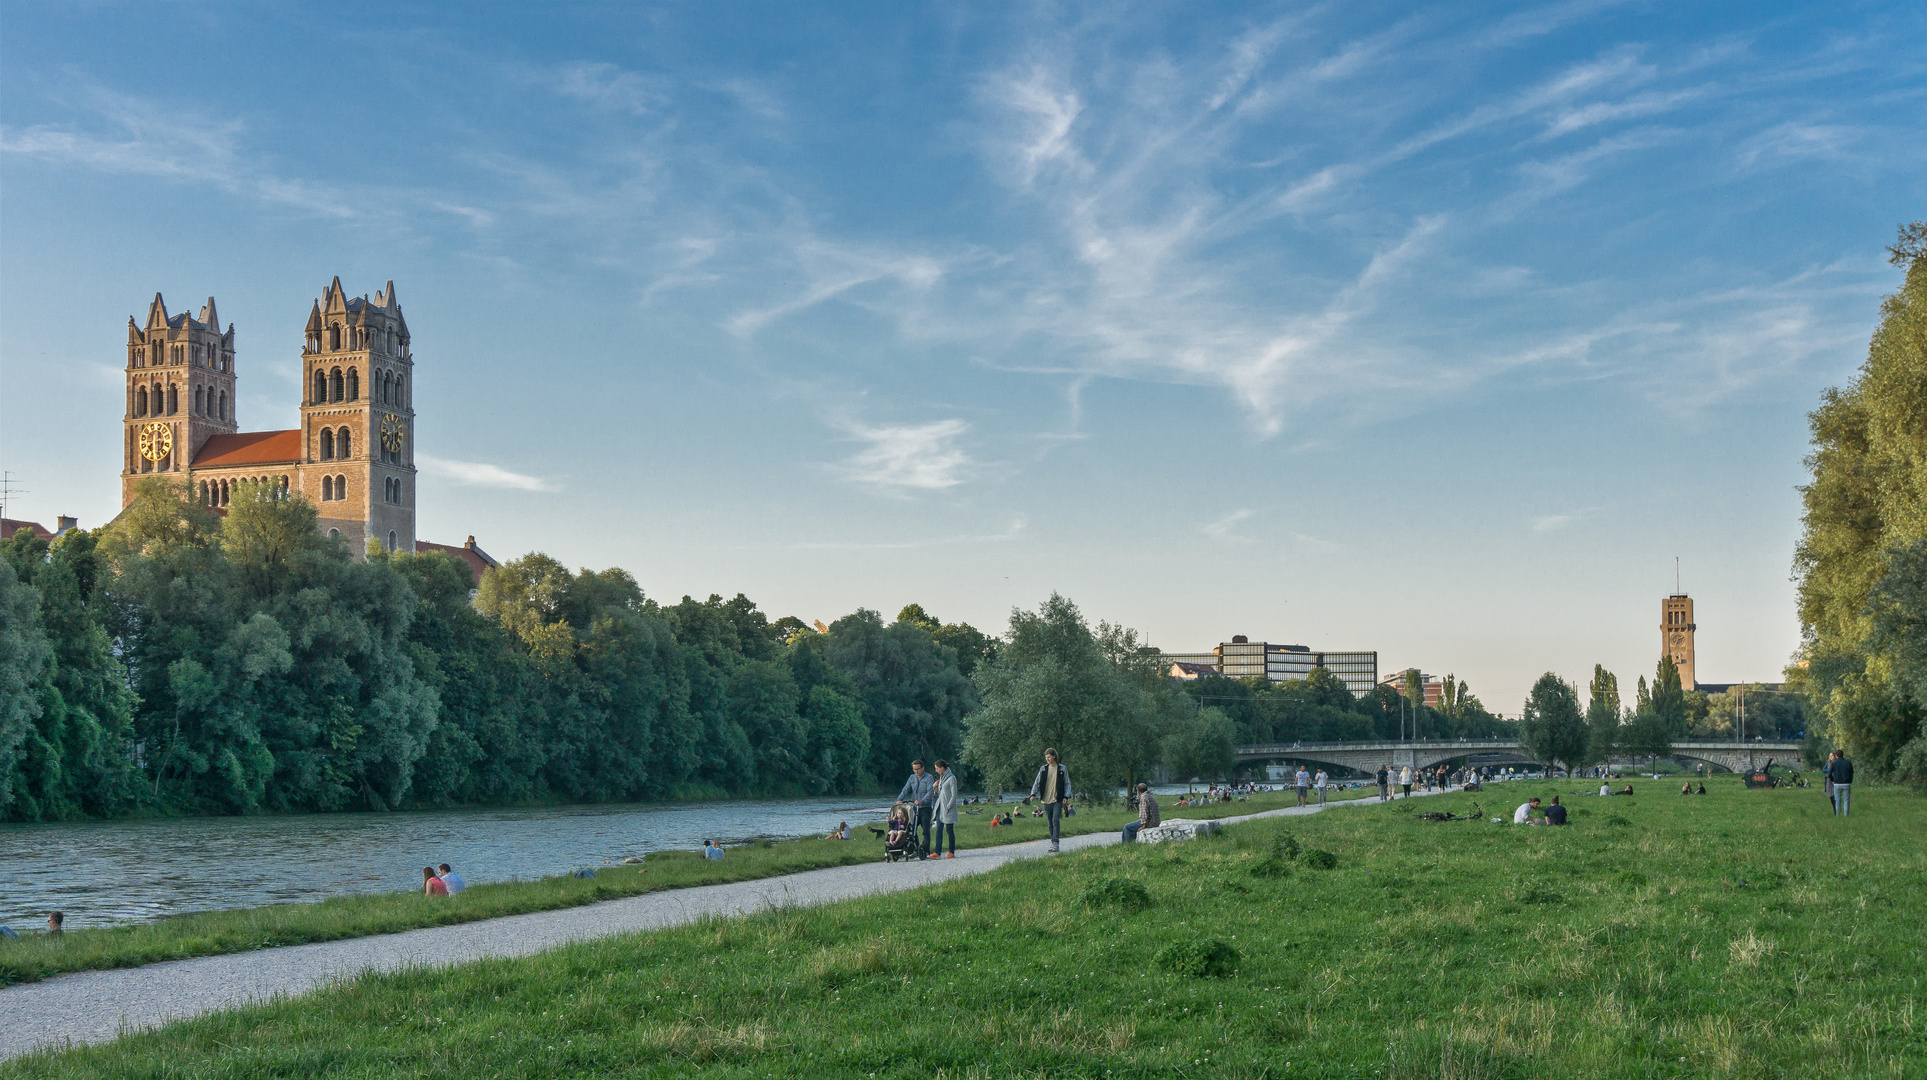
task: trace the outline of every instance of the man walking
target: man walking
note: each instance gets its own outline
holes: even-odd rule
[[[1389,798],[1391,774],[1389,763],[1381,766],[1376,775],[1380,802],[1385,801]]]
[[[1302,807],[1308,805],[1308,798],[1310,782],[1309,775],[1301,763],[1295,774],[1295,784],[1297,799],[1297,806]]]
[[[934,829],[935,840],[933,849],[927,858],[932,859],[943,857],[954,858],[956,849],[955,828],[958,818],[958,781],[945,759],[939,759],[934,762],[936,773],[934,807],[935,824]],[[943,855],[946,832],[949,838],[949,855]]]
[[[1314,777],[1313,784],[1317,792],[1318,803],[1322,806],[1327,803],[1327,794],[1329,779],[1327,772],[1321,767]]]
[[[1060,826],[1063,809],[1071,796],[1071,792],[1067,769],[1060,763],[1056,749],[1045,749],[1045,763],[1038,771],[1028,800],[1041,800],[1047,819],[1051,852],[1060,851]]]
[[[911,768],[912,772],[895,801],[913,806],[922,846],[925,851],[931,850],[931,830],[934,802],[934,782],[932,777],[925,773],[923,762],[919,759],[912,762]]]
[[[1832,783],[1836,815],[1843,817],[1849,816],[1850,796],[1850,788],[1853,781],[1853,767],[1842,751],[1836,750],[1827,768],[1827,774]]]
[[[1158,827],[1161,823],[1161,814],[1156,798],[1150,791],[1147,784],[1141,782],[1136,787],[1140,812],[1137,820],[1126,823],[1122,831],[1122,840],[1126,843],[1135,843],[1141,829]]]

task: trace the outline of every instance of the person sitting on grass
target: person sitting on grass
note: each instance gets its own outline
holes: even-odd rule
[[[1706,790],[1703,781],[1699,783],[1696,793],[1698,795],[1706,795]]]
[[[1598,794],[1604,797],[1611,797],[1614,793],[1609,784],[1610,783],[1602,783],[1601,787]]]
[[[724,851],[720,845],[711,839],[704,839],[703,857],[707,860],[714,860],[721,861],[724,857]]]
[[[1530,798],[1527,802],[1520,804],[1516,810],[1513,819],[1513,824],[1536,824],[1531,815],[1539,809],[1541,800],[1536,796]]]
[[[1136,789],[1138,794],[1139,814],[1137,820],[1126,823],[1122,831],[1122,842],[1134,844],[1141,829],[1158,827],[1161,823],[1161,815],[1157,801],[1145,783],[1139,783]]]
[[[448,896],[449,892],[447,886],[436,874],[434,867],[423,867],[423,893],[428,896]]]
[[[1560,797],[1556,795],[1551,798],[1551,804],[1544,810],[1544,823],[1551,826],[1563,826],[1567,824],[1567,810],[1560,802]]]
[[[826,835],[825,839],[830,840],[845,840],[849,839],[847,822],[840,822],[839,825]]]
[[[62,911],[55,910],[49,913],[47,924],[48,928],[47,933],[51,936],[57,937],[63,935],[64,915]]]
[[[1679,794],[1685,796],[1689,796],[1693,794],[1691,782],[1690,781],[1683,784]]]
[[[451,868],[450,864],[443,863],[439,865],[438,877],[442,880],[449,896],[456,895],[464,891],[466,887],[465,880]]]

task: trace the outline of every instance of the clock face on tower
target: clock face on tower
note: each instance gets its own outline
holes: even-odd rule
[[[173,446],[173,435],[170,427],[166,423],[154,422],[143,426],[139,431],[139,450],[142,456],[151,462],[159,462],[171,453]]]
[[[1683,645],[1685,641],[1685,636],[1680,633],[1674,633],[1670,639],[1671,644],[1677,647]]]
[[[381,442],[383,449],[392,455],[399,455],[404,445],[404,425],[400,419],[392,415],[384,416],[381,428]]]

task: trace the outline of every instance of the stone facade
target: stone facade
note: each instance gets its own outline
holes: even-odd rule
[[[158,473],[184,480],[203,503],[218,508],[229,504],[239,481],[264,481],[284,492],[302,492],[318,509],[322,532],[343,539],[358,556],[371,538],[390,550],[415,551],[416,470],[414,464],[413,362],[409,333],[391,282],[373,297],[347,298],[337,277],[312,306],[302,351],[300,428],[280,431],[240,432],[236,415],[234,329],[221,331],[211,297],[197,319],[184,312],[171,318],[157,293],[143,328],[129,319],[123,506],[142,477]]]

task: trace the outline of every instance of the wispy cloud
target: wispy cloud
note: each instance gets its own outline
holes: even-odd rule
[[[1533,532],[1547,532],[1559,530],[1576,521],[1581,515],[1577,513],[1566,513],[1537,516],[1530,519],[1530,525]]]
[[[557,489],[548,481],[539,477],[514,472],[491,463],[471,462],[421,455],[417,455],[417,461],[425,472],[471,486],[530,491],[552,491]]]
[[[864,485],[891,492],[946,490],[963,482],[975,462],[957,443],[970,428],[964,420],[952,418],[920,425],[869,426],[853,423],[842,425],[849,436],[870,445],[842,463],[841,471],[847,478]]]
[[[1237,527],[1254,516],[1254,511],[1246,508],[1242,508],[1226,514],[1215,520],[1201,525],[1201,531],[1215,541],[1229,541],[1250,542],[1251,538],[1237,532]]]
[[[984,534],[966,534],[924,537],[905,541],[807,541],[786,545],[791,550],[857,551],[878,550],[912,550],[943,546],[1009,542],[1021,538],[1027,527],[1027,519],[1021,514],[1012,519],[1008,527],[996,533]]]

